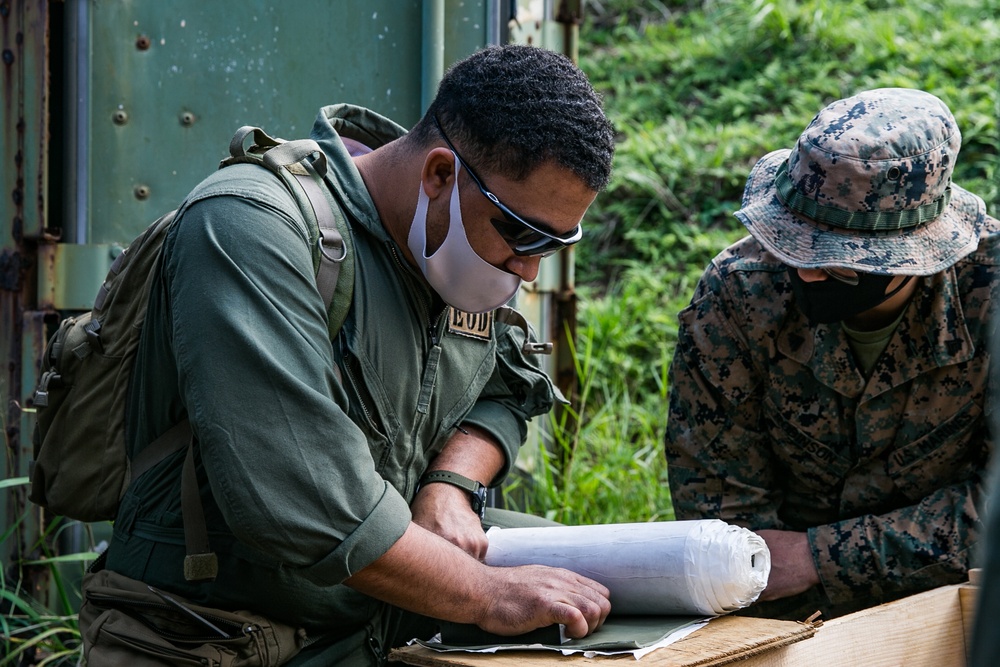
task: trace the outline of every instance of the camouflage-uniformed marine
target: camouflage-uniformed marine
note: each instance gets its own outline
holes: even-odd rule
[[[953,117],[941,100],[920,91],[884,88],[836,102],[818,114],[793,149],[766,155],[751,172],[738,216],[752,234],[719,254],[704,273],[690,305],[680,314],[679,340],[670,371],[670,407],[666,444],[672,498],[678,519],[716,517],[751,528],[805,531],[821,585],[796,596],[756,605],[750,613],[800,619],[818,609],[827,618],[925,589],[964,580],[982,527],[978,512],[991,445],[986,422],[992,305],[998,285],[1000,222],[986,214],[983,200],[949,182],[961,139]],[[917,290],[895,322],[875,333],[853,332],[842,322],[818,323],[807,318],[792,287],[794,267],[848,269],[867,274],[916,276]]]

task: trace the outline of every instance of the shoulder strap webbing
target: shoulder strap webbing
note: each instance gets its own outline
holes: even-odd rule
[[[186,447],[187,453],[182,469],[181,486],[181,505],[186,551],[183,567],[185,580],[194,582],[215,580],[218,572],[217,557],[210,547],[206,520],[198,486],[194,458],[194,439],[189,420],[185,419],[172,427],[140,451],[129,463],[129,484],[168,456]]]
[[[217,557],[210,547],[206,520],[197,480],[194,458],[194,437],[189,437],[189,444],[182,471],[181,489],[182,517],[185,538],[186,554],[183,565],[184,579],[191,582],[212,581],[218,576],[218,562]]]
[[[316,274],[317,286],[327,309],[331,339],[339,332],[346,318],[352,300],[354,280],[353,251],[350,232],[340,207],[336,202],[324,180],[327,172],[327,160],[325,154],[314,140],[308,139],[289,141],[273,138],[257,127],[243,126],[235,133],[229,147],[230,157],[223,161],[221,166],[243,162],[262,164],[276,174],[292,189],[296,183],[309,202],[318,228],[317,249],[319,258]],[[248,137],[252,137],[253,144],[249,148],[245,145]]]
[[[175,425],[144,448],[133,458],[129,461],[127,487],[133,481],[161,461],[189,444],[192,433],[189,422],[187,419]]]
[[[328,328],[331,339],[335,337],[343,325],[351,304],[354,282],[354,254],[350,233],[339,206],[335,203],[323,177],[310,162],[296,162],[284,167],[300,183],[315,212],[319,231],[317,246],[320,255],[316,278],[317,287],[323,298],[328,316]]]

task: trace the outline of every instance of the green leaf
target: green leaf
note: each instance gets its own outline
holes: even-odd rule
[[[15,478],[9,478],[0,480],[0,489],[11,488],[11,487],[28,485],[30,482],[30,477],[17,477]]]
[[[44,565],[74,562],[86,562],[95,560],[100,554],[96,552],[79,552],[75,553],[62,555],[34,560],[22,561],[22,565]]]

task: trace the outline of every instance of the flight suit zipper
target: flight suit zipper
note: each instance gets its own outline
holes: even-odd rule
[[[441,331],[443,319],[450,308],[446,305],[436,317],[432,315],[429,303],[434,297],[419,299],[415,299],[415,305],[418,309],[420,321],[427,322],[426,333],[430,347],[423,362],[420,392],[418,396],[416,408],[418,414],[414,421],[412,434],[416,443],[424,420],[429,411],[431,400],[433,396],[440,359],[443,352],[441,344],[442,335]],[[393,244],[386,243],[391,255],[403,275],[414,272],[402,262]],[[421,446],[415,444],[408,453],[404,469],[410,470]],[[417,481],[408,479],[404,483],[404,493],[408,492],[411,482]]]
[[[375,412],[374,406],[370,406],[366,400],[367,392],[363,391],[362,387],[353,370],[352,355],[346,347],[347,346],[342,344],[342,355],[344,362],[344,371],[352,388],[358,397],[361,408],[369,424],[374,429],[379,432],[378,423],[374,418]]]

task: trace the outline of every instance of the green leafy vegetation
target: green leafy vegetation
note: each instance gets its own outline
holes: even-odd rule
[[[953,111],[964,137],[954,181],[984,198],[993,216],[1000,212],[1000,95],[997,56],[1000,51],[1000,0],[717,0],[689,1],[589,0],[579,62],[603,96],[619,138],[612,183],[588,213],[588,231],[578,251],[576,270],[580,295],[578,372],[586,401],[578,404],[579,421],[557,422],[549,452],[535,458],[536,491],[525,502],[526,508],[571,523],[650,520],[671,517],[661,443],[667,415],[667,368],[676,339],[676,315],[687,303],[699,276],[712,257],[746,232],[732,214],[739,206],[746,177],[757,160],[770,151],[790,147],[814,115],[830,102],[873,87],[921,87],[943,99]]]

